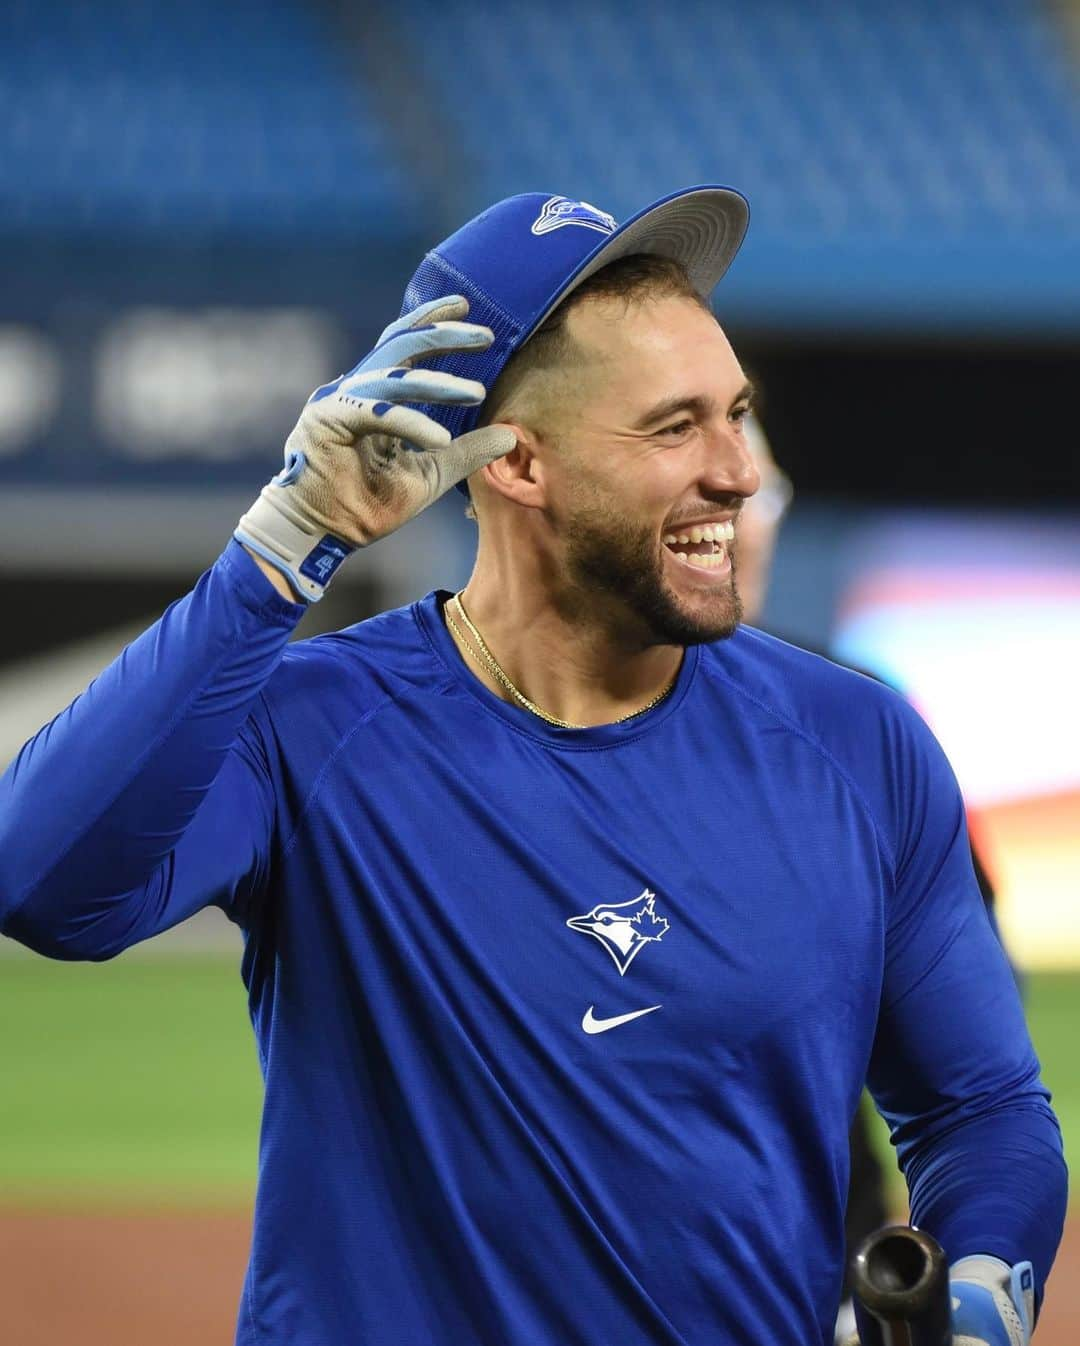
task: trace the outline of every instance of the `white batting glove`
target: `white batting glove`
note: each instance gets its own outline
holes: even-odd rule
[[[988,1256],[972,1256],[961,1259],[950,1267],[950,1288],[952,1299],[953,1346],[1029,1346],[1034,1322],[1034,1283],[1031,1263],[1025,1261],[1011,1267],[999,1259]]]
[[[451,296],[421,305],[386,328],[372,352],[351,371],[313,392],[285,446],[285,468],[267,484],[237,525],[235,537],[283,573],[302,600],[316,601],[347,554],[396,530],[465,477],[513,448],[514,432],[499,426],[484,427],[452,440],[449,431],[406,403],[478,405],[487,394],[483,384],[438,371],[410,368],[413,360],[458,351],[484,351],[493,341],[491,329],[464,322],[470,305],[462,296]]]

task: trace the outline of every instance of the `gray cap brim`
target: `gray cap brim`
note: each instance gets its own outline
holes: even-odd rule
[[[694,287],[707,301],[741,245],[749,223],[749,205],[744,197],[732,189],[716,186],[699,186],[681,190],[651,205],[617,228],[582,264],[552,300],[518,344],[518,348],[577,287],[602,268],[622,258],[637,254],[652,254],[673,259],[684,266]]]

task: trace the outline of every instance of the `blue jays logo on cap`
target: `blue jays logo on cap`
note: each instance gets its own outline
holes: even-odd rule
[[[531,228],[532,234],[539,236],[568,225],[577,225],[607,234],[613,233],[618,225],[613,216],[583,201],[574,201],[564,197],[556,196],[546,201]]]

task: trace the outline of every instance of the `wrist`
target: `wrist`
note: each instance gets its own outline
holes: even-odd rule
[[[297,592],[289,582],[284,573],[256,552],[246,543],[241,543],[244,549],[259,569],[271,583],[280,596],[290,602],[298,602]]]
[[[314,602],[321,598],[326,586],[346,557],[354,550],[353,546],[306,518],[295,506],[294,501],[283,499],[282,490],[275,479],[266,485],[251,507],[241,518],[233,535],[254,556],[278,572],[291,589],[290,597],[295,601]]]

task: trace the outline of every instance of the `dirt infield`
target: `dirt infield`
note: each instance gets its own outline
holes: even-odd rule
[[[12,1346],[231,1346],[250,1235],[249,1214],[153,1213],[101,1215],[0,1211],[0,1341]]]
[[[6,1346],[215,1346],[230,1346],[249,1239],[249,1215],[176,1213],[87,1215],[0,1209],[0,1338]],[[1071,1221],[1050,1283],[1046,1309],[1036,1337],[1038,1346],[1074,1346],[1080,1339],[1080,1220]]]

